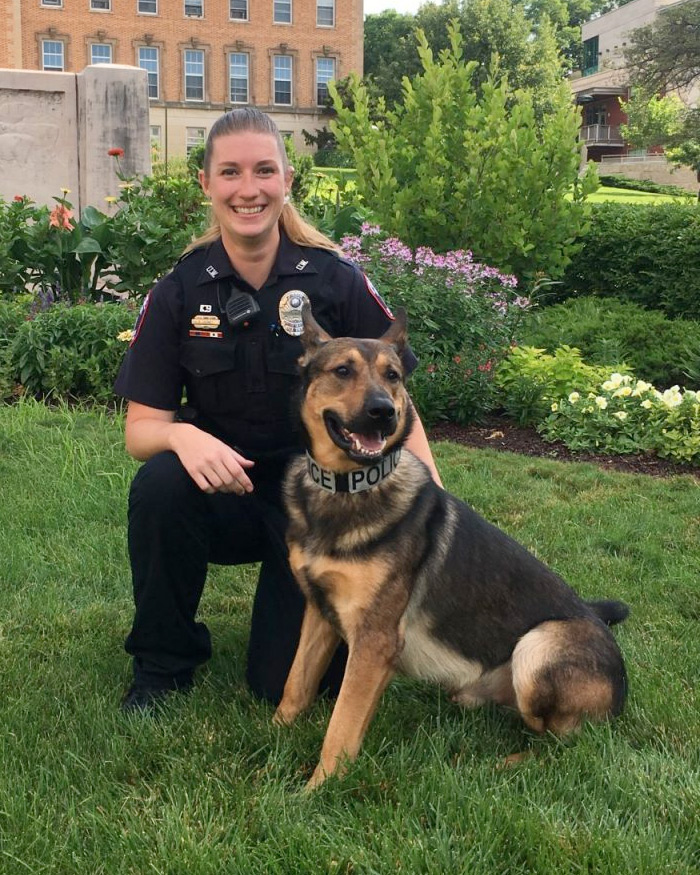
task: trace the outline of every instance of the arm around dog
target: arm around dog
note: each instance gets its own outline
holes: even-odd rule
[[[405,447],[427,466],[435,483],[442,488],[443,485],[432,454],[424,427],[414,406],[414,425],[405,443]]]

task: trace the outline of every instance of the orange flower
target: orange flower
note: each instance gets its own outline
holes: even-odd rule
[[[117,147],[109,149],[107,154],[112,157],[124,157],[124,149]]]
[[[58,204],[50,214],[49,221],[50,226],[67,230],[72,230],[73,226],[71,225],[70,220],[73,216],[73,212],[62,204]]]
[[[13,198],[15,202],[20,202],[24,201],[24,196],[20,195],[15,195],[14,198]]]

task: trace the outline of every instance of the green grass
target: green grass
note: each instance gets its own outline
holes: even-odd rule
[[[255,568],[214,569],[200,611],[212,630],[216,653],[191,696],[172,702],[158,721],[122,717],[117,705],[130,673],[122,643],[132,618],[124,520],[128,486],[136,467],[123,453],[120,419],[98,411],[56,409],[27,403],[0,409],[0,568],[0,675],[3,692],[0,725],[0,873],[206,875],[210,873],[527,873],[691,873],[700,871],[700,713],[697,678],[700,655],[700,483],[689,476],[665,480],[605,472],[587,464],[566,464],[439,444],[434,448],[447,486],[551,563],[585,595],[627,599],[633,614],[617,634],[627,661],[632,693],[624,715],[612,725],[589,727],[569,743],[533,736],[511,715],[492,709],[461,711],[436,689],[401,679],[386,692],[359,759],[344,782],[332,781],[309,799],[299,793],[315,762],[330,711],[322,702],[289,730],[271,726],[272,708],[251,699],[244,684],[244,655]],[[505,757],[522,751],[530,755],[509,766]]]

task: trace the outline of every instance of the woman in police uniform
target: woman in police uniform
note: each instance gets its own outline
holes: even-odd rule
[[[297,382],[296,361],[300,353],[301,305],[308,298],[317,321],[333,336],[380,337],[393,317],[364,274],[338,255],[335,245],[301,218],[289,201],[293,170],[288,164],[279,131],[269,117],[250,107],[226,113],[211,127],[199,182],[211,201],[214,223],[147,297],[114,390],[129,401],[126,422],[126,448],[133,457],[145,462],[135,477],[130,493],[128,538],[136,612],[125,649],[133,656],[134,680],[121,705],[125,711],[147,710],[173,690],[189,690],[196,666],[209,659],[212,644],[205,624],[194,621],[209,564],[262,563],[254,604],[248,652],[247,680],[254,694],[278,702],[296,649],[304,604],[287,563],[280,487],[287,460],[302,449],[290,402]],[[440,481],[419,419],[406,445],[427,463]],[[338,689],[346,656],[341,650],[330,667],[323,686]]]

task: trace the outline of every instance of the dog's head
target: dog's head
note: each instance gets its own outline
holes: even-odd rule
[[[404,382],[405,375],[401,355],[407,343],[405,310],[397,309],[395,321],[380,339],[331,338],[313,318],[310,307],[306,305],[303,311],[304,332],[301,338],[305,350],[299,361],[302,378],[301,418],[306,432],[310,451],[319,466],[344,474],[360,465],[373,464],[390,451],[401,445],[410,431],[413,419],[412,408]]]

